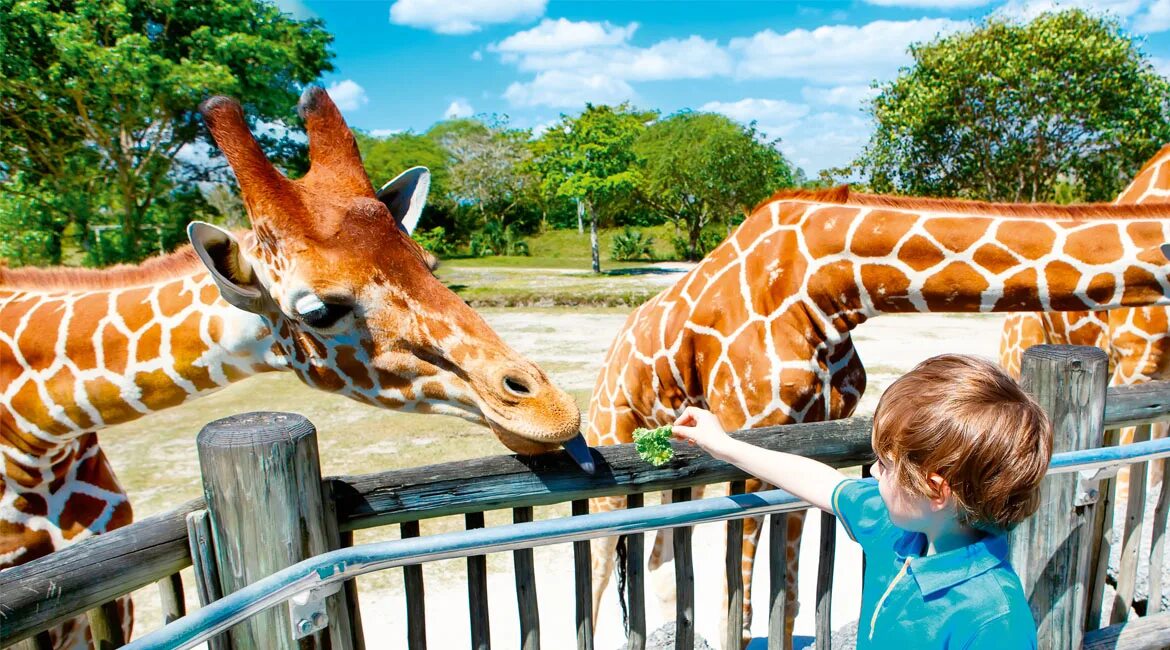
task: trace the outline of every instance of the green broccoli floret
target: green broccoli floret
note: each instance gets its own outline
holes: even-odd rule
[[[638,428],[634,430],[633,435],[637,452],[642,459],[655,466],[661,466],[670,460],[673,456],[673,449],[670,444],[672,428],[669,424],[655,429]]]

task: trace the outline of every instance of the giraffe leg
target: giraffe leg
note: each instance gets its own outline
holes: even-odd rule
[[[608,537],[591,540],[591,564],[593,611],[593,626],[595,631],[600,615],[600,602],[614,568],[614,559],[618,541],[618,537]],[[602,512],[620,509],[626,507],[626,497],[607,497],[603,498],[592,499],[590,503],[590,513]]]

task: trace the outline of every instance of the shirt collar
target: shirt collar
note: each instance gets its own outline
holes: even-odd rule
[[[1007,561],[1008,547],[1005,536],[989,534],[975,543],[953,550],[923,557],[910,555],[910,572],[916,580],[923,597],[928,597],[935,593],[949,589],[963,582],[988,571]]]

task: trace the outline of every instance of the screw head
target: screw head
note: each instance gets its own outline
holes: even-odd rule
[[[312,623],[315,629],[319,629],[325,627],[328,623],[327,615],[322,611],[318,611],[313,614],[311,618]]]
[[[314,628],[313,622],[308,619],[303,618],[298,622],[297,627],[301,634],[308,634],[312,632]]]

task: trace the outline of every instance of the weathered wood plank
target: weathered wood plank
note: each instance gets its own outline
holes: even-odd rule
[[[189,501],[169,512],[147,518],[132,525],[82,541],[52,554],[0,572],[0,611],[6,612],[5,641],[20,641],[67,618],[82,615],[89,609],[170,575],[190,565],[185,522],[187,514],[203,508],[201,501]]]
[[[1164,460],[1154,461],[1161,464],[1162,470],[1161,474],[1162,478],[1159,496],[1155,508],[1151,524],[1152,537],[1150,563],[1149,601],[1147,608],[1147,617],[1160,612],[1162,608],[1163,576],[1162,568],[1164,562],[1168,523],[1168,511],[1170,511],[1170,477],[1166,474],[1170,467],[1170,462]]]
[[[427,650],[426,627],[425,591],[422,565],[415,564],[403,566],[404,578],[404,589],[406,601],[408,650]],[[402,539],[420,537],[420,523],[416,520],[402,522],[400,526],[400,535]]]
[[[576,633],[578,650],[592,650],[594,646],[592,623],[592,566],[590,541],[573,542],[574,574],[574,589]],[[584,499],[573,500],[571,507],[573,517],[589,514],[589,501]]]
[[[742,644],[743,626],[743,576],[742,558],[744,521],[740,519],[728,520],[726,527],[726,541],[725,568],[727,597],[726,626],[723,648],[738,648]],[[729,495],[743,494],[745,490],[745,481],[733,481],[729,486]]]
[[[514,550],[515,580],[522,650],[540,650],[540,629],[538,601],[536,589],[533,548]],[[513,523],[524,523],[533,521],[534,512],[532,507],[513,508]]]
[[[769,561],[770,581],[768,650],[783,650],[788,646],[785,642],[786,628],[785,624],[787,591],[786,585],[787,577],[787,513],[769,515]]]
[[[178,619],[186,614],[186,607],[181,574],[177,573],[161,580],[156,583],[159,589],[160,603],[164,625]]]
[[[644,539],[643,532],[626,536],[626,555],[627,573],[626,594],[628,610],[628,625],[627,650],[644,650],[646,638]],[[627,495],[627,508],[638,508],[644,506],[644,495],[637,493]]]
[[[1112,606],[1109,623],[1114,624],[1127,620],[1135,595],[1137,574],[1146,500],[1147,463],[1130,464],[1129,485],[1126,507],[1126,516],[1123,527],[1116,593]],[[1135,428],[1133,443],[1142,442],[1150,439],[1152,425],[1146,424]]]
[[[1170,382],[1158,381],[1135,385],[1111,387],[1107,389],[1104,413],[1104,422],[1106,427],[1115,428],[1143,424],[1154,420],[1166,418],[1170,413]]]
[[[694,646],[695,623],[694,600],[694,578],[692,548],[692,536],[693,528],[689,526],[672,528],[676,598],[676,622],[675,633],[676,649],[691,650]],[[671,500],[675,503],[689,501],[692,497],[692,488],[675,488],[671,493]]]
[[[334,477],[345,484],[337,489],[342,530],[372,527],[413,518],[445,516],[477,510],[546,505],[578,499],[671,489],[750,478],[734,466],[718,461],[691,445],[674,443],[675,458],[660,467],[652,467],[639,458],[633,444],[605,446],[593,450],[596,474],[587,476],[564,453],[552,453],[534,457],[498,456],[360,476]],[[809,456],[837,467],[854,466],[873,459],[869,443],[872,418],[858,417],[847,420],[756,429],[735,433],[735,437],[763,447]]]
[[[195,439],[215,544],[214,549],[221,587],[227,595],[298,562],[331,550],[326,528],[323,492],[315,428],[306,417],[293,413],[253,412],[223,418],[206,424]],[[309,649],[327,647],[344,650],[350,647],[347,609],[341,592],[327,597],[325,603],[329,624],[321,630],[307,619],[297,624],[315,630],[300,640],[296,639],[286,607],[267,609],[228,630],[234,650],[298,647]]]
[[[186,520],[189,546],[197,595],[200,605],[204,606],[222,597],[222,593],[213,549],[214,543],[208,512],[203,508],[187,515]],[[208,642],[208,650],[230,650],[230,638],[226,632],[212,637]]]
[[[831,650],[831,637],[833,628],[831,622],[832,583],[833,582],[836,534],[836,516],[827,512],[821,512],[820,547],[816,589],[817,597],[815,619],[816,625],[815,642],[817,650]]]
[[[94,649],[99,650],[113,650],[125,644],[124,634],[116,601],[110,601],[87,611],[87,615]]]
[[[341,619],[330,622],[330,633],[331,643],[334,647],[361,650],[365,649],[363,630],[361,622],[357,584],[355,578],[342,582],[342,593],[334,599],[343,609],[344,615]],[[341,532],[338,527],[336,506],[335,485],[333,481],[323,481],[321,487],[323,502],[323,513],[326,539],[329,549],[346,548],[352,546],[352,532]]]
[[[1085,634],[1082,650],[1164,650],[1170,647],[1170,613],[1163,613],[1139,618],[1125,623],[1114,625],[1094,631]]]
[[[486,559],[485,555],[477,555],[467,557],[468,592],[471,638],[471,647],[477,650],[490,650],[490,627]],[[470,530],[482,528],[486,525],[483,511],[465,514],[465,529]]]
[[[1088,581],[1094,507],[1076,505],[1077,475],[1050,475],[1042,481],[1039,512],[1017,526],[1009,536],[1011,564],[1020,577],[1038,628],[1039,648],[1064,650],[1081,647],[1087,604],[1084,591]],[[1029,348],[1023,355],[1021,384],[1047,412],[1053,426],[1055,452],[1101,447],[1103,438],[1103,416],[1108,375],[1108,357],[1103,351],[1096,347],[1039,345]]]
[[[1084,625],[1086,632],[1100,628],[1105,604],[1105,587],[1108,579],[1109,561],[1112,545],[1117,542],[1113,538],[1113,528],[1117,486],[1115,479],[1105,479],[1098,484],[1098,502],[1095,508],[1094,519],[1091,530],[1091,539],[1092,543],[1089,558],[1093,564],[1089,583],[1086,590],[1087,606],[1086,620]],[[1104,431],[1103,445],[1114,446],[1120,443],[1121,429],[1114,428]]]

